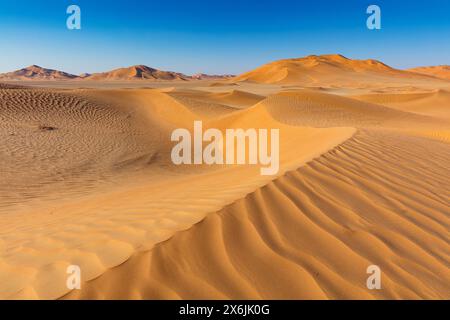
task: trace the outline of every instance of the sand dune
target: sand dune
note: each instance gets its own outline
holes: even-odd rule
[[[86,284],[83,290],[73,292],[63,298],[102,299],[229,299],[380,299],[448,299],[450,290],[449,251],[449,215],[450,185],[447,177],[449,170],[450,145],[394,134],[363,130],[345,143],[303,167],[287,174],[217,212],[211,214],[190,229],[176,234],[168,240],[148,251],[134,254],[128,261]],[[370,291],[365,287],[367,265],[376,264],[383,270],[383,290]]]
[[[449,122],[444,120],[420,115],[387,107],[382,105],[367,102],[363,102],[347,97],[308,90],[298,90],[296,91],[283,92],[270,96],[259,103],[260,106],[266,108],[275,119],[288,124],[319,127],[340,126],[370,127],[409,128],[414,124],[426,128],[444,127],[448,126]]]
[[[355,60],[349,59],[341,55],[326,55],[318,56],[314,55],[303,58],[279,60],[262,66],[252,71],[243,74],[233,79],[234,82],[245,81],[250,81],[260,83],[297,84],[305,86],[325,85],[329,86],[350,87],[381,85],[388,83],[397,84],[404,84],[408,83],[412,80],[417,81],[431,81],[430,77],[425,75],[396,69],[390,67],[379,61],[373,60]],[[434,78],[435,82],[439,82],[439,80]]]
[[[11,125],[2,128],[2,136],[8,138],[0,150],[1,157],[11,162],[6,179],[2,181],[1,191],[8,196],[1,209],[4,215],[0,232],[5,235],[2,239],[2,252],[0,268],[1,298],[56,298],[68,292],[65,281],[67,265],[75,263],[81,266],[86,280],[96,278],[107,270],[124,262],[138,249],[148,248],[169,238],[175,232],[189,227],[200,220],[208,213],[219,209],[270,181],[273,177],[260,175],[258,166],[244,166],[211,168],[207,166],[191,167],[177,167],[171,163],[169,138],[172,128],[192,126],[192,121],[198,118],[185,107],[167,94],[154,90],[77,90],[69,93],[33,89],[33,90],[2,90],[2,117],[6,117]],[[222,128],[236,127],[278,127],[284,137],[281,147],[281,167],[279,175],[295,168],[333,147],[351,136],[355,130],[350,128],[322,129],[289,127],[278,123],[262,110],[244,110],[204,125]],[[28,148],[17,149],[24,140],[34,153],[27,153]],[[291,148],[300,142],[302,147]]]
[[[142,66],[89,76],[97,81],[29,81],[35,88],[22,87],[20,81],[0,86],[0,158],[3,162],[0,183],[0,299],[109,299],[113,298],[136,299],[229,299],[450,299],[450,192],[450,143],[449,82],[430,76],[394,69],[376,60],[351,60],[336,54],[277,61],[229,81],[152,81],[160,79],[182,79],[180,74],[168,74]],[[275,176],[262,176],[258,165],[174,165],[170,157],[171,148],[170,133],[177,128],[192,130],[195,120],[203,120],[203,128],[263,128],[280,130],[280,170]],[[66,285],[66,267],[72,264],[80,265],[82,272],[82,289],[70,291]],[[367,290],[367,267],[373,264],[380,266],[382,273],[382,290]],[[92,89],[79,89],[89,83],[95,84]]]
[[[434,76],[439,78],[446,79],[450,80],[450,66],[446,65],[441,65],[443,66],[438,66],[420,67],[409,69],[409,71]]]
[[[450,119],[450,92],[445,90],[436,90],[432,92],[418,93],[381,94],[376,94],[356,96],[354,98],[361,100],[384,105],[400,110],[405,111],[412,112],[423,115],[432,116],[443,119]]]

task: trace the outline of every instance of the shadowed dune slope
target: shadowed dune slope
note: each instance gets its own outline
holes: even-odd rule
[[[180,232],[146,252],[138,252],[123,264],[106,272],[97,279],[83,283],[82,290],[71,291],[64,299],[109,299],[113,298],[154,299],[170,298],[197,299],[260,299],[367,299],[378,298],[401,299],[450,299],[450,240],[448,231],[450,227],[450,188],[449,173],[450,144],[378,130],[362,130],[349,140],[297,170],[287,174],[217,212],[211,214],[188,230]],[[374,264],[382,270],[382,290],[367,290],[367,267]]]
[[[0,147],[0,159],[2,159],[2,177],[0,184],[3,200],[0,205],[0,212],[4,206],[6,212],[11,204],[24,207],[29,200],[48,198],[57,198],[64,194],[73,196],[88,193],[94,186],[113,183],[116,175],[121,174],[124,167],[130,168],[145,167],[145,163],[154,163],[158,155],[170,153],[170,140],[163,137],[170,137],[170,131],[181,125],[188,125],[195,119],[194,115],[180,104],[166,95],[158,92],[121,90],[85,91],[60,91],[33,89],[0,89],[0,120],[0,133],[3,142]],[[163,111],[170,108],[169,113]]]
[[[208,87],[206,82],[176,82],[137,89],[30,89],[0,85],[0,174],[0,299],[108,298],[208,298],[265,299],[411,298],[450,299],[450,180],[450,148],[449,93],[443,80],[396,70],[374,60],[356,61],[332,55],[281,62],[298,73],[270,71],[263,74],[287,85],[241,82],[232,87]],[[216,128],[223,133],[230,128],[280,129],[280,170],[274,176],[261,176],[261,165],[174,165],[171,159],[171,132],[183,127],[192,133],[195,120],[203,120],[203,129]],[[82,272],[82,291],[70,291],[66,285],[67,265],[80,265]],[[382,270],[382,290],[371,291],[366,288],[367,266],[377,264]],[[301,89],[301,85],[288,85],[305,76],[305,83],[316,90]],[[335,82],[350,87],[340,88],[332,86]]]

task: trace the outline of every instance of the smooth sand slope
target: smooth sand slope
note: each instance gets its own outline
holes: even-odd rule
[[[431,92],[422,92],[414,93],[374,94],[355,96],[356,99],[383,105],[400,110],[429,116],[433,116],[439,119],[449,119],[450,113],[450,91],[440,89],[442,90],[435,90]]]
[[[378,104],[357,100],[349,97],[339,96],[332,94],[302,89],[293,91],[283,92],[272,95],[261,101],[258,105],[265,108],[277,120],[288,124],[319,127],[340,126],[369,127],[401,128],[410,128],[413,124],[422,127],[438,127],[440,126],[447,127],[449,122],[443,119],[408,112],[391,108]],[[450,99],[446,99],[445,103],[450,102]]]
[[[168,92],[170,96],[171,96],[182,103],[193,112],[201,116],[208,118],[212,118],[228,114],[229,113],[238,109],[243,109],[251,106],[264,99],[265,97],[260,95],[238,90],[234,90],[222,92],[208,92],[197,90],[191,90],[173,89]]]
[[[0,80],[11,80],[15,81],[20,80],[37,80],[35,79],[44,80],[69,80],[76,79],[78,76],[72,74],[57,70],[44,68],[36,65],[32,65],[18,70],[6,73],[0,74]]]
[[[3,162],[0,184],[0,297],[10,299],[90,298],[95,299],[201,298],[372,299],[450,299],[450,165],[449,82],[435,77],[397,70],[373,60],[354,61],[335,54],[276,62],[231,80],[198,81],[142,82],[139,87],[151,86],[156,89],[136,89],[134,83],[123,85],[132,89],[98,89],[110,86],[110,82],[92,81],[97,89],[78,89],[88,82],[64,82],[65,89],[25,88],[12,84],[0,87],[0,158]],[[260,176],[260,166],[175,166],[170,159],[170,133],[177,128],[192,128],[194,120],[203,120],[204,128],[280,128],[280,172],[275,176]],[[72,264],[80,265],[82,272],[82,289],[71,291],[66,287],[66,267]],[[380,266],[382,273],[382,289],[373,291],[366,288],[367,267],[373,264]]]
[[[444,79],[450,80],[450,66],[446,65],[440,65],[442,66],[437,66],[421,67],[409,69],[409,71],[433,76]]]

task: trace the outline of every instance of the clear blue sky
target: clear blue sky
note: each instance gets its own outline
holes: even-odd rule
[[[216,73],[241,73],[273,60],[284,58],[299,57],[311,54],[339,53],[352,58],[371,58],[378,59],[394,67],[405,68],[423,65],[450,64],[450,0],[342,0],[338,1],[286,0],[130,0],[123,1],[89,0],[52,0],[40,1],[0,0],[0,73],[34,64],[75,73],[104,71],[118,67],[139,64],[190,74],[199,72]],[[371,31],[366,28],[366,7],[371,4],[380,5],[382,12],[382,31]],[[69,4],[79,4],[82,14],[82,30],[71,30],[66,29],[66,10]]]

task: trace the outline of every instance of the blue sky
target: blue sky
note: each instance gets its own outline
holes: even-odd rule
[[[9,71],[33,64],[74,73],[106,71],[113,68],[138,64],[190,74],[199,72],[214,73],[240,73],[274,60],[316,54],[339,53],[352,58],[371,58],[378,59],[394,67],[405,68],[423,65],[450,64],[450,0],[390,0],[342,0],[338,1],[284,0],[139,0],[114,1],[98,0],[72,0],[20,1],[0,0],[0,72]],[[371,4],[380,5],[382,14],[382,30],[368,30],[366,26],[366,8]],[[82,30],[67,30],[66,25],[66,9],[72,3],[81,7]]]

